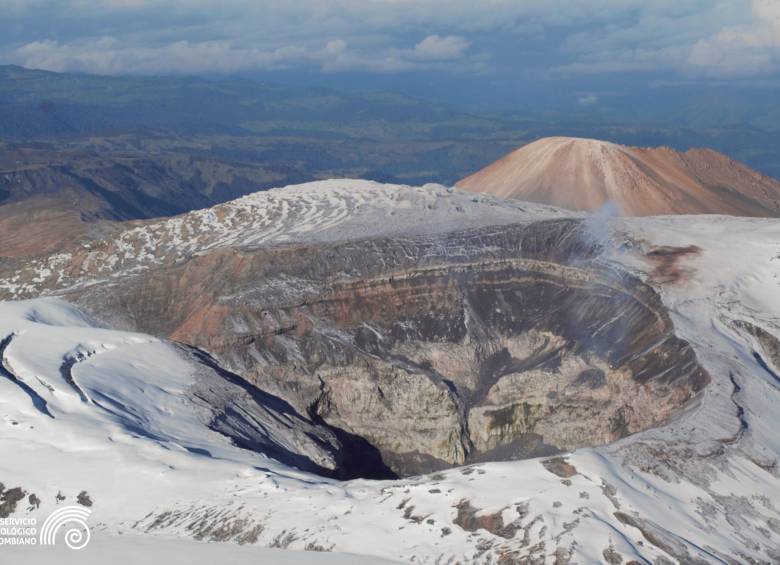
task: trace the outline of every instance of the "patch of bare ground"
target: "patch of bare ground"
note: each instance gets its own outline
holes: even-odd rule
[[[622,565],[623,559],[619,552],[615,549],[614,545],[610,543],[609,547],[603,550],[602,555],[606,563],[613,565]]]
[[[518,519],[506,524],[504,522],[503,513],[505,509],[500,510],[494,513],[481,513],[480,509],[473,507],[469,500],[463,499],[456,505],[457,513],[454,523],[466,531],[473,532],[481,529],[500,537],[507,539],[513,538],[517,531],[522,528],[520,521],[525,516],[526,510],[523,506],[517,506]]]
[[[631,526],[639,530],[643,537],[651,544],[674,558],[678,562],[693,565],[706,565],[708,561],[691,555],[687,547],[675,537],[668,534],[665,530],[649,520],[622,512],[615,512],[614,516],[624,525]]]
[[[655,265],[650,275],[653,282],[661,284],[671,284],[683,282],[689,278],[691,274],[691,269],[684,266],[683,261],[686,257],[694,256],[701,253],[701,248],[695,245],[690,245],[681,247],[671,246],[661,246],[652,248],[645,256]]]
[[[576,468],[572,465],[563,457],[557,457],[544,460],[541,463],[548,471],[562,478],[569,478],[574,476],[578,473]]]
[[[283,549],[287,549],[291,543],[292,543],[297,539],[297,535],[293,532],[289,532],[284,530],[274,538],[272,542],[269,547],[274,548]]]
[[[77,502],[81,505],[86,507],[90,507],[94,504],[89,494],[85,491],[81,491],[77,496]]]
[[[233,541],[241,545],[256,543],[260,535],[264,530],[264,526],[232,509],[223,509],[203,507],[184,510],[173,510],[165,511],[155,516],[148,516],[133,526],[138,527],[141,523],[151,519],[144,529],[147,532],[181,526],[197,540],[218,542],[227,541]],[[283,537],[278,540],[279,544],[285,541]]]
[[[612,485],[605,480],[603,478],[601,488],[602,494],[609,500],[616,510],[620,510],[621,506],[619,501],[617,497],[617,489]]]
[[[322,545],[315,542],[309,542],[304,548],[305,551],[318,552],[329,552],[333,551],[334,545],[331,545],[327,547]]]
[[[21,487],[17,487],[6,489],[2,483],[0,483],[0,518],[6,518],[15,512],[18,503],[26,497],[26,492]]]

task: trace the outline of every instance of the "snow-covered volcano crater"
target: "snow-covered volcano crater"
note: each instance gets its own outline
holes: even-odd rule
[[[470,462],[464,466],[388,481],[325,479],[323,470],[337,466],[344,437],[333,437],[324,403],[308,413],[258,379],[244,378],[238,368],[258,348],[248,348],[247,313],[219,316],[237,289],[235,300],[254,310],[262,294],[285,300],[321,292],[314,278],[311,287],[280,276],[275,284],[215,287],[222,299],[209,302],[204,314],[192,310],[174,328],[179,344],[152,335],[105,329],[81,311],[109,313],[126,322],[141,311],[115,309],[108,295],[125,304],[134,285],[151,297],[168,277],[124,274],[128,281],[87,291],[51,284],[50,290],[82,305],[78,308],[57,298],[0,303],[3,373],[0,377],[1,448],[11,455],[0,462],[1,497],[15,516],[45,516],[60,504],[89,500],[95,532],[105,539],[118,534],[186,538],[298,550],[346,552],[407,562],[615,562],[775,562],[780,556],[780,484],[775,415],[778,409],[780,228],[775,221],[714,217],[611,220],[592,233],[599,241],[598,268],[633,277],[654,290],[676,337],[687,342],[710,383],[661,423],[604,446],[575,449],[553,456],[502,462]],[[536,229],[553,227],[558,235],[569,233],[556,212],[539,227],[527,210],[514,222],[485,220],[457,238],[439,237],[454,230],[427,228],[409,238],[387,233],[379,239],[325,242],[315,256],[333,265],[377,269],[374,273],[341,272],[331,288],[355,288],[373,313],[365,280],[391,284],[382,277],[389,260],[414,262],[412,281],[440,265],[446,252],[451,264],[474,270],[475,239],[493,267],[508,259],[500,253],[565,248],[568,237],[546,241]],[[196,277],[219,264],[223,277],[254,264],[273,270],[301,249],[269,246],[254,258],[222,249],[170,275]],[[300,345],[309,325],[268,312],[261,343],[282,338]],[[329,334],[382,360],[374,331]],[[233,325],[233,335],[209,349],[192,337],[208,332],[214,318]],[[408,356],[406,362],[445,373],[449,341],[425,339],[442,352],[429,367]],[[321,372],[331,403],[345,415],[334,374]],[[309,312],[338,321],[340,294]],[[490,332],[512,318],[493,312],[497,319],[472,328]],[[519,367],[498,388],[528,377],[526,367]],[[565,364],[537,376],[563,380]],[[504,247],[506,233],[522,233],[515,248]],[[408,384],[427,377],[407,364]],[[358,253],[384,263],[351,262]],[[496,288],[496,281],[476,279],[479,288]],[[453,283],[437,296],[459,296]],[[582,263],[568,261],[567,268],[585,270]],[[279,376],[294,374],[292,362]],[[413,285],[408,299],[422,296]],[[468,339],[490,340],[471,332]],[[293,287],[279,289],[284,279]],[[160,307],[152,301],[145,312]]]

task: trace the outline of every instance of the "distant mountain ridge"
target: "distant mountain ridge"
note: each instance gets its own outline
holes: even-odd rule
[[[641,146],[669,145],[679,149],[694,146],[710,147],[743,161],[765,173],[780,178],[780,133],[771,117],[762,122],[752,114],[741,123],[736,117],[707,127],[682,120],[665,121],[651,116],[641,123],[622,114],[591,114],[584,120],[581,111],[547,113],[542,106],[528,105],[525,115],[475,114],[446,105],[433,91],[424,91],[419,98],[394,91],[349,91],[346,84],[336,83],[333,88],[278,84],[245,77],[204,78],[195,76],[101,76],[78,73],[58,73],[0,64],[0,141],[56,141],[111,136],[164,137],[180,140],[208,137],[207,147],[239,152],[263,163],[290,167],[305,173],[285,183],[346,176],[412,184],[435,182],[450,184],[523,143],[545,136],[558,135],[608,139],[618,143]],[[272,141],[274,151],[257,154],[256,145]],[[666,100],[663,115],[669,114],[672,101]],[[307,155],[305,164],[296,157],[301,153]]]
[[[14,139],[66,135],[107,134],[148,129],[168,129],[183,132],[189,131],[236,134],[264,131],[282,124],[288,129],[295,122],[302,128],[308,123],[337,122],[343,126],[374,120],[389,120],[396,123],[437,123],[467,116],[443,105],[389,92],[347,94],[324,88],[277,85],[244,78],[209,79],[197,77],[148,77],[100,76],[76,73],[59,73],[0,65],[0,137]]]
[[[470,191],[558,206],[576,210],[593,210],[610,203],[616,204],[624,215],[638,216],[672,214],[726,214],[739,216],[780,217],[780,182],[757,172],[745,165],[709,149],[691,149],[683,153],[667,147],[645,148],[624,146],[600,140],[564,137],[549,137],[525,145],[479,171],[459,181],[456,186]]]

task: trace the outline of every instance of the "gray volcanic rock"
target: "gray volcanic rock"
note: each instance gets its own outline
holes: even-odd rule
[[[298,301],[267,301],[254,305],[222,300],[214,307],[225,314],[214,340],[200,330],[187,334],[186,324],[177,330],[181,339],[199,342],[252,382],[289,400],[293,405],[332,426],[365,439],[378,448],[386,464],[397,474],[417,473],[482,459],[526,457],[583,446],[609,443],[631,433],[660,424],[704,386],[708,380],[688,345],[674,336],[673,327],[656,294],[637,279],[612,272],[594,264],[573,267],[560,259],[561,241],[581,242],[577,223],[565,222],[466,235],[456,243],[479,257],[488,242],[503,239],[507,249],[523,249],[525,242],[539,241],[537,231],[559,234],[521,258],[492,258],[473,261],[450,261],[438,256],[433,266],[416,266],[411,259],[377,276],[334,280],[321,294]],[[358,259],[338,247],[327,250],[327,265],[337,270]],[[414,257],[424,256],[431,243],[404,242],[404,251]],[[365,271],[371,272],[370,258],[399,256],[392,242],[385,242],[385,254],[366,255]],[[305,268],[322,260],[322,250],[314,249],[298,266]],[[136,295],[121,299],[133,303]],[[289,271],[278,276],[294,277]]]
[[[432,186],[426,190],[352,183],[338,190],[323,184],[315,195],[302,189],[270,194],[281,212],[249,230],[261,212],[226,206],[128,230],[116,239],[100,242],[99,251],[75,249],[32,267],[39,276],[17,281],[0,270],[0,285],[19,293],[56,292],[111,324],[169,337],[207,351],[248,383],[281,398],[335,434],[344,449],[341,476],[385,476],[414,474],[480,460],[524,458],[592,445],[601,445],[665,422],[707,384],[708,378],[689,345],[679,338],[657,294],[641,280],[600,260],[601,247],[587,223],[550,209],[480,200]],[[298,240],[277,239],[279,224],[293,224],[292,210],[311,220]],[[373,208],[405,213],[399,224],[371,227]],[[464,218],[459,229],[452,226],[453,211]],[[199,238],[194,252],[184,252],[195,238]]]

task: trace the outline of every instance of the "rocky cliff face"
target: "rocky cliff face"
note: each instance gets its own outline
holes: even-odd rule
[[[528,457],[588,445],[604,444],[663,422],[705,385],[707,379],[687,344],[676,338],[670,321],[656,295],[637,279],[620,276],[591,264],[579,266],[545,260],[530,252],[531,258],[495,258],[394,269],[369,278],[337,278],[321,292],[302,301],[269,301],[255,305],[219,303],[224,320],[210,331],[202,325],[192,332],[185,321],[175,335],[211,350],[255,384],[285,398],[301,410],[334,427],[367,440],[380,451],[383,463],[397,474],[417,473],[478,460]],[[515,234],[520,244],[533,238],[537,229],[556,231],[575,238],[576,225],[532,227]],[[340,263],[339,249],[332,250],[327,262],[334,267]],[[309,261],[323,260],[317,252]]]
[[[154,266],[91,284],[72,284],[69,273],[84,270],[85,257],[65,259],[59,277],[46,277],[48,287],[112,324],[170,337],[210,352],[224,365],[248,382],[289,402],[296,410],[333,431],[345,449],[344,476],[386,476],[414,474],[484,460],[525,458],[590,445],[600,445],[663,423],[706,385],[708,378],[688,344],[676,337],[672,323],[656,293],[639,279],[600,261],[600,246],[582,220],[518,216],[517,222],[415,234],[285,243],[244,247],[237,243],[202,250],[183,259],[161,258]]]

